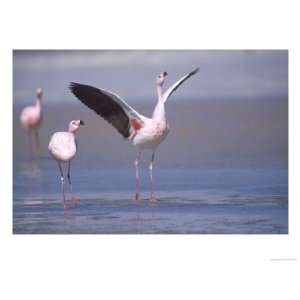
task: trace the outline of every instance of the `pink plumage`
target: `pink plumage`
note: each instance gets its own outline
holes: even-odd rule
[[[51,138],[49,143],[48,148],[52,156],[58,163],[60,173],[61,177],[61,186],[63,199],[64,211],[67,208],[66,203],[66,199],[64,185],[64,176],[62,167],[61,162],[68,162],[68,167],[67,176],[69,184],[71,189],[71,193],[73,193],[72,188],[70,172],[71,164],[71,160],[75,157],[77,149],[76,137],[76,133],[80,126],[80,125],[84,125],[84,122],[80,120],[72,120],[69,124],[68,131],[64,132],[57,132],[53,134]],[[74,205],[78,204],[77,203],[77,199],[73,194],[70,202]]]
[[[20,122],[22,126],[24,129],[29,131],[37,129],[41,127],[42,123],[42,110],[41,105],[42,93],[42,89],[38,88],[37,92],[35,105],[25,107],[21,112],[20,118]]]
[[[38,131],[41,126],[43,121],[42,110],[41,102],[43,93],[41,88],[38,88],[36,94],[36,98],[35,105],[25,107],[21,112],[20,117],[20,122],[22,127],[28,132],[30,148],[32,149],[31,135],[33,131],[34,132],[36,141],[36,147],[38,152],[40,147],[39,144],[39,138]]]

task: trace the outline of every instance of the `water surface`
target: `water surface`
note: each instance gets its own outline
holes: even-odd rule
[[[141,163],[142,198],[140,202],[133,202],[134,182],[134,172],[133,163],[137,151],[127,142],[108,124],[74,99],[74,103],[48,104],[46,93],[43,106],[45,122],[40,134],[42,147],[40,157],[32,156],[29,152],[27,136],[20,128],[18,117],[22,106],[14,104],[14,144],[13,229],[14,233],[211,233],[273,233],[288,233],[288,144],[287,99],[248,99],[216,101],[212,100],[202,101],[191,100],[170,102],[167,107],[167,113],[171,128],[170,134],[157,151],[154,168],[155,184],[158,201],[155,205],[148,202],[149,192],[149,181],[148,166],[151,155],[150,151],[143,153]],[[77,132],[78,152],[72,164],[72,174],[74,191],[80,200],[76,208],[70,207],[67,213],[63,212],[60,190],[60,181],[57,163],[52,160],[47,150],[47,145],[53,132],[65,130],[68,122],[73,119],[83,119],[86,124]],[[154,104],[153,99],[146,99],[131,104],[143,113],[150,116]]]

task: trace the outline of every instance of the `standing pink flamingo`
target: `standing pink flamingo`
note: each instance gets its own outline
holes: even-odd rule
[[[20,118],[20,122],[22,126],[28,133],[29,142],[31,151],[32,151],[31,134],[33,130],[35,132],[36,148],[39,153],[40,149],[39,138],[38,129],[41,127],[43,119],[42,114],[41,102],[43,93],[41,88],[38,88],[36,94],[36,102],[34,106],[28,106],[24,108],[21,112]]]
[[[53,157],[53,158],[57,160],[61,176],[61,187],[63,200],[64,210],[67,209],[65,192],[64,187],[64,176],[62,167],[61,162],[68,162],[68,167],[67,176],[71,191],[72,194],[73,194],[70,172],[71,165],[71,161],[74,157],[76,153],[77,147],[76,139],[75,135],[80,125],[84,125],[84,122],[81,120],[73,120],[69,123],[68,132],[57,132],[53,134],[50,140],[48,148]],[[72,195],[71,202],[73,205],[77,205],[77,198],[73,195]]]
[[[150,176],[150,190],[151,192],[149,202],[156,202],[156,198],[154,194],[153,167],[155,152],[160,143],[165,139],[169,132],[169,126],[167,123],[165,112],[165,104],[167,100],[176,89],[185,81],[190,77],[198,72],[198,68],[185,75],[163,93],[162,87],[168,74],[165,71],[158,75],[156,81],[158,100],[151,119],[140,114],[130,106],[119,96],[109,91],[82,84],[74,83],[70,83],[70,90],[80,101],[98,114],[115,127],[120,134],[125,138],[132,141],[133,145],[138,146],[139,149],[137,157],[134,163],[136,174],[136,189],[134,197],[137,201],[139,198],[140,190],[139,167],[139,162],[143,148],[152,150],[152,158],[149,166]]]

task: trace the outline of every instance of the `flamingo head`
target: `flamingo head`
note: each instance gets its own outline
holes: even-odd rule
[[[42,89],[40,88],[38,88],[36,92],[37,98],[41,100],[43,93]]]
[[[84,122],[81,120],[72,120],[69,124],[69,132],[71,132],[75,133],[81,125],[84,125]]]
[[[157,77],[156,79],[156,83],[158,86],[162,86],[163,85],[167,75],[168,75],[168,73],[164,71],[165,72],[160,73]]]

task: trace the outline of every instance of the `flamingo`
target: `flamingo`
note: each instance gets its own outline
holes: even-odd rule
[[[85,124],[82,120],[72,120],[69,124],[68,128],[68,132],[57,132],[53,134],[50,140],[48,148],[50,152],[53,157],[58,163],[58,165],[61,177],[61,186],[63,202],[64,210],[65,212],[67,208],[65,192],[64,187],[64,176],[62,166],[62,162],[68,162],[68,167],[67,176],[71,191],[72,196],[71,199],[71,203],[75,206],[77,203],[77,198],[73,194],[70,172],[71,166],[71,160],[75,157],[77,148],[76,136],[75,135],[80,126]]]
[[[31,151],[32,151],[31,137],[31,134],[34,130],[35,134],[36,146],[38,153],[40,149],[39,138],[38,129],[41,127],[43,119],[41,103],[43,92],[41,88],[38,88],[36,92],[36,101],[34,106],[28,106],[24,108],[21,112],[20,117],[20,121],[21,125],[28,133],[29,143]]]
[[[140,191],[139,164],[141,156],[142,150],[147,149],[152,150],[152,155],[149,167],[150,177],[150,202],[156,202],[157,200],[154,194],[153,168],[155,153],[158,147],[167,136],[169,132],[169,127],[165,113],[165,104],[168,99],[179,86],[189,78],[198,72],[199,68],[183,76],[163,93],[163,86],[168,72],[163,72],[158,75],[156,79],[157,96],[158,98],[152,117],[149,118],[137,112],[118,95],[107,90],[97,88],[87,85],[71,82],[69,86],[71,91],[80,101],[107,121],[126,139],[132,142],[132,144],[138,147],[138,151],[137,156],[134,162],[135,172],[135,190],[134,199],[139,201]]]

